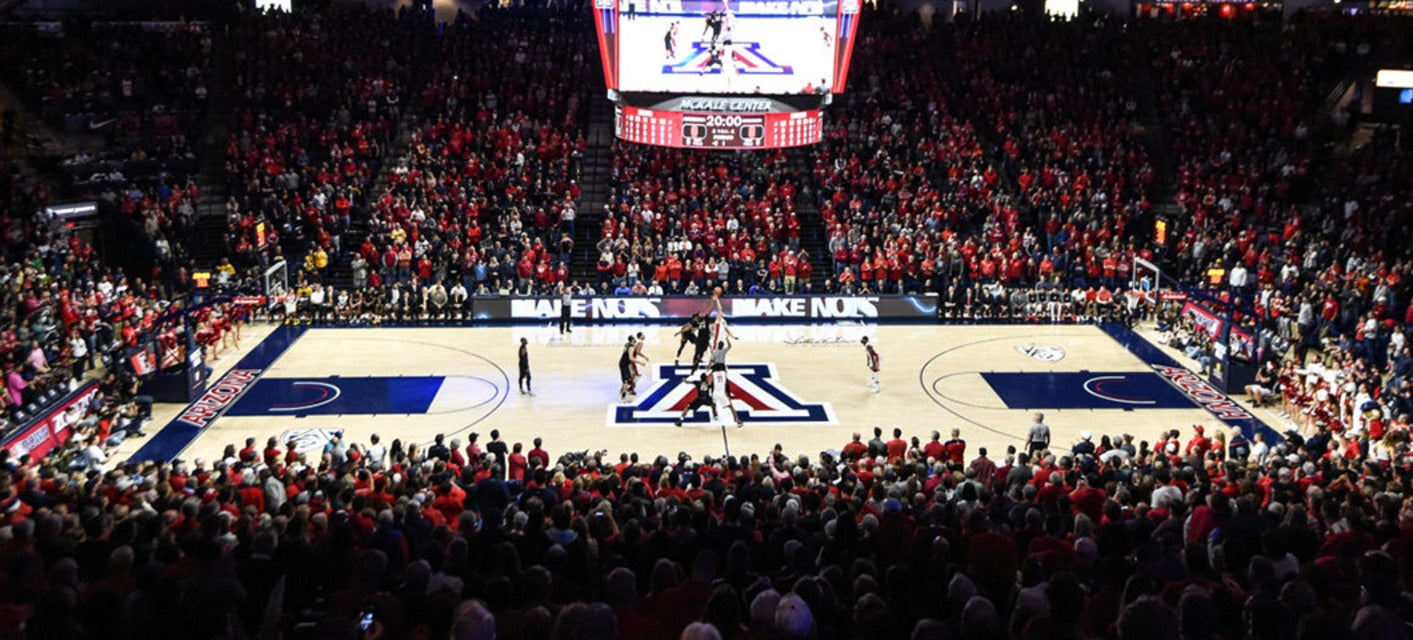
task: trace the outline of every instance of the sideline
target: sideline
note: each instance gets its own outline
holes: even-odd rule
[[[192,443],[208,426],[225,413],[227,409],[307,331],[306,327],[283,325],[276,328],[228,371],[213,382],[202,396],[187,406],[128,458],[129,463],[156,461],[168,462],[176,457]]]
[[[1235,429],[1239,429],[1248,439],[1253,438],[1255,433],[1262,433],[1271,446],[1285,441],[1284,436],[1227,395],[1219,391],[1134,330],[1119,323],[1099,323],[1099,328],[1131,353],[1146,363],[1165,380],[1187,396],[1218,420]]]

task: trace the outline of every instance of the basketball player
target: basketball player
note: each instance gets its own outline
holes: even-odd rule
[[[666,52],[666,58],[670,60],[675,57],[676,37],[678,29],[678,22],[674,21],[670,26],[664,36],[664,41]]]
[[[721,341],[725,337],[729,337],[734,340],[739,338],[730,331],[725,319],[724,312],[722,309],[720,297],[713,293],[713,303],[714,315],[712,326],[712,334],[711,338],[713,343]]]
[[[634,346],[634,339],[631,335],[625,344],[624,348],[620,356],[619,363],[620,376],[621,380],[620,398],[625,399],[633,388],[634,377],[631,354]]]
[[[705,407],[710,407],[713,421],[717,419],[718,413],[713,394],[711,377],[707,373],[703,373],[695,383],[696,389],[696,395],[675,421],[675,426],[681,427],[684,419],[693,414],[699,409]]]
[[[726,406],[729,410],[737,428],[743,427],[743,423],[734,407],[729,393],[727,373],[726,356],[732,345],[729,337],[718,342],[712,351],[710,369],[714,388],[720,390]]]
[[[867,386],[875,393],[879,393],[881,388],[879,376],[879,355],[871,344],[869,344],[869,339],[865,336],[861,340],[866,352],[866,364],[870,373],[870,381]]]
[[[713,47],[710,52],[706,62],[699,70],[699,75],[702,75],[713,67],[724,71],[724,49],[720,47]]]
[[[712,335],[715,331],[707,325],[707,320],[703,318],[699,320],[695,334],[695,340],[694,351],[692,359],[692,369],[688,375],[694,374],[697,368],[701,363],[712,343]]]
[[[633,392],[636,396],[636,381],[642,377],[643,371],[650,362],[649,358],[642,351],[645,344],[645,335],[640,331],[636,336],[632,354],[632,364],[634,376],[634,385]]]
[[[724,17],[717,11],[713,11],[707,15],[705,21],[705,27],[703,31],[703,38],[710,32],[711,34],[711,43],[715,44],[720,37]]]
[[[680,356],[684,348],[690,343],[695,342],[702,320],[701,313],[694,313],[686,324],[683,325],[674,335],[679,336],[680,340],[679,347],[674,358],[674,365],[680,365]]]
[[[519,374],[518,384],[521,395],[527,395],[534,396],[531,386],[531,375],[529,363],[528,348],[528,339],[521,337],[518,352]]]

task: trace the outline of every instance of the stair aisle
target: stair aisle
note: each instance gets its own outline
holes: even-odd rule
[[[832,274],[832,265],[827,246],[827,233],[822,216],[816,202],[815,186],[813,182],[813,169],[814,163],[809,146],[787,150],[790,171],[794,176],[798,190],[795,203],[797,215],[801,224],[800,239],[800,248],[808,253],[812,268],[811,287],[816,292],[823,292],[825,283]]]
[[[596,264],[598,256],[595,248],[598,238],[605,205],[609,202],[609,181],[612,174],[612,156],[615,139],[613,132],[613,106],[605,97],[594,95],[589,97],[589,114],[587,132],[588,149],[582,159],[580,184],[582,189],[579,200],[576,204],[575,247],[570,266],[571,279],[584,283],[591,283],[597,280]]]
[[[200,162],[196,180],[201,193],[187,243],[194,265],[198,268],[209,268],[218,263],[227,252],[225,233],[227,220],[225,204],[229,196],[229,179],[225,171],[226,151],[233,100],[231,90],[233,83],[232,53],[229,49],[229,25],[224,22],[213,22],[210,28],[211,48],[211,80],[208,84],[207,111],[205,115],[206,129],[199,143],[198,155]]]

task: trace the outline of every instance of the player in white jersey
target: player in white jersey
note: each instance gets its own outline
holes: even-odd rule
[[[881,388],[879,376],[879,354],[869,342],[869,338],[865,336],[861,341],[864,346],[866,353],[866,364],[868,368],[870,376],[870,381],[867,386],[875,393],[879,393]]]
[[[631,357],[634,379],[634,388],[633,393],[636,394],[636,385],[638,380],[642,378],[650,360],[643,352],[643,348],[645,344],[645,338],[644,333],[640,332],[636,334],[636,341],[633,348]]]
[[[738,339],[729,329],[727,325],[719,296],[713,295],[714,314],[711,330],[711,344],[714,345],[720,342],[725,338]]]
[[[728,334],[726,338],[716,343],[711,352],[710,367],[714,390],[718,398],[716,405],[724,404],[729,410],[737,428],[743,427],[743,422],[734,407],[728,386],[728,374],[726,362],[726,356],[732,345]]]

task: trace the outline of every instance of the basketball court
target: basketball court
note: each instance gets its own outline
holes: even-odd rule
[[[899,427],[910,437],[958,428],[972,447],[987,446],[996,458],[1009,445],[1022,445],[1033,411],[1044,412],[1056,446],[1068,446],[1084,431],[1152,440],[1162,430],[1199,424],[1268,430],[1247,410],[1211,389],[1137,334],[1118,326],[987,326],[848,324],[731,326],[737,338],[728,358],[730,390],[745,424],[738,430],[724,410],[717,421],[704,408],[677,428],[673,422],[693,396],[691,365],[673,365],[678,343],[675,326],[580,326],[564,338],[549,325],[508,327],[325,328],[256,326],[247,328],[243,350],[221,357],[205,397],[189,405],[159,405],[146,438],[124,442],[120,459],[216,458],[227,444],[242,446],[246,437],[299,440],[302,449],[320,447],[332,432],[364,444],[376,432],[385,441],[428,443],[438,433],[466,442],[467,435],[499,429],[506,441],[529,443],[539,435],[553,454],[580,450],[674,455],[763,454],[779,442],[790,454],[813,454],[845,445],[852,433]],[[645,335],[648,358],[636,398],[620,399],[617,363],[628,335]],[[517,389],[517,347],[522,336],[528,340],[535,395],[521,395]],[[881,355],[881,393],[869,389],[861,338],[868,335]]]

